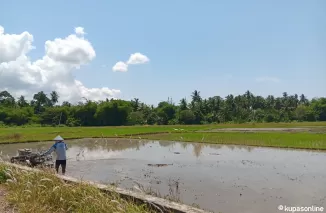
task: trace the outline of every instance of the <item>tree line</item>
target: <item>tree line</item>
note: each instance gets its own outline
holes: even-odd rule
[[[191,96],[191,100],[181,99],[179,103],[175,103],[170,99],[160,102],[156,107],[143,103],[136,98],[130,101],[122,100],[107,99],[102,101],[94,101],[88,100],[76,104],[72,104],[66,101],[58,105],[59,96],[56,90],[47,95],[42,91],[34,94],[33,99],[29,101],[23,96],[16,99],[7,91],[0,92],[0,125],[6,125],[15,126],[41,124],[45,126],[50,125],[55,126],[59,125],[74,126],[110,126],[133,125],[147,125],[199,124],[220,123],[235,122],[233,123],[256,122],[280,122],[303,121],[326,121],[326,97],[309,100],[303,94],[299,96],[297,94],[291,95],[285,92],[281,97],[275,97],[271,95],[265,98],[261,96],[256,96],[249,91],[246,92],[242,95],[235,96],[230,94],[224,98],[218,96],[210,97],[206,99],[202,98],[199,91],[195,90]]]

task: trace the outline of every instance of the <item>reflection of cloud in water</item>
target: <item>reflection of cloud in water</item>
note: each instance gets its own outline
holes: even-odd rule
[[[228,149],[232,151],[235,150],[247,150],[245,151],[250,152],[252,151],[256,148],[258,147],[250,146],[240,145],[224,144],[206,144],[205,147],[209,147],[209,148],[218,150],[219,149]]]
[[[118,157],[122,155],[122,152],[120,151],[109,151],[105,149],[94,149],[82,148],[82,149],[75,147],[73,147],[69,149],[68,154],[69,158],[76,158],[80,160],[89,160],[108,159]]]
[[[68,143],[68,146],[75,147],[75,146],[83,148],[86,148],[91,151],[103,150],[112,151],[116,151],[135,150],[139,150],[143,147],[150,143],[150,142],[146,141],[142,141],[132,140],[132,141],[124,139],[118,139],[117,141],[110,139],[96,139],[98,140],[90,139],[85,139],[83,140],[79,140],[73,141]]]

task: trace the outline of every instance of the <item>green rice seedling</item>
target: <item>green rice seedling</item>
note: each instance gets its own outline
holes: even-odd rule
[[[317,132],[325,132],[326,126],[326,122],[294,122],[290,123],[259,123],[229,124],[192,125],[174,125],[130,126],[108,127],[36,127],[32,126],[26,127],[0,127],[0,143],[42,141],[51,140],[58,134],[65,136],[65,139],[90,138],[115,138],[135,136],[141,136],[143,137],[149,134],[173,133],[191,133],[196,131],[217,129],[226,128],[280,128],[303,127],[307,127],[311,128]]]

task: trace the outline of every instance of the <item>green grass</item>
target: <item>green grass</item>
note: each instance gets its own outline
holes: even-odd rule
[[[316,127],[326,127],[326,122],[299,122],[297,123],[257,123],[235,124],[204,125],[184,125],[162,126],[137,126],[115,127],[31,127],[12,127],[0,128],[0,143],[17,142],[25,142],[40,141],[51,140],[58,134],[62,135],[65,139],[69,139],[97,137],[121,137],[129,135],[171,132],[177,132],[173,129],[184,129],[184,131],[190,132],[198,130],[207,130],[219,128],[260,128],[293,127],[303,127],[307,126]]]
[[[133,202],[121,198],[116,194],[104,194],[98,189],[90,185],[82,183],[74,184],[66,184],[56,176],[50,173],[44,172],[34,173],[36,172],[22,171],[15,168],[10,168],[0,163],[0,172],[5,173],[7,179],[5,187],[8,192],[7,199],[14,209],[18,209],[22,213],[36,212],[41,213],[46,213],[51,212],[55,213],[72,212],[83,212],[98,213],[111,212],[122,213],[127,212],[136,213],[157,212],[148,208],[150,207],[143,205],[138,205]]]
[[[142,138],[147,139],[164,140],[175,141],[196,142],[200,142],[218,144],[246,145],[253,146],[275,147],[286,148],[294,148],[317,149],[326,149],[326,134],[300,133],[302,132],[296,133],[265,132],[263,133],[259,132],[249,133],[234,132],[204,133],[199,133],[189,132],[187,133],[172,133],[148,135],[142,136]]]
[[[199,126],[137,126],[115,127],[54,127],[14,128],[0,128],[0,143],[13,142],[19,142],[40,141],[51,140],[59,134],[66,139],[86,138],[107,137],[119,137],[129,135],[158,133],[174,131],[174,128],[182,128],[186,131],[202,130],[211,129],[207,126],[203,125]]]

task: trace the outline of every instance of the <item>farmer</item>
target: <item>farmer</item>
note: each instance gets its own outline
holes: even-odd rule
[[[42,156],[50,154],[55,150],[57,158],[56,156],[55,168],[57,173],[58,173],[59,166],[61,165],[62,170],[62,174],[65,175],[66,167],[66,151],[68,148],[66,144],[65,145],[64,140],[59,134],[58,136],[54,138],[55,143],[49,150],[42,154]]]

